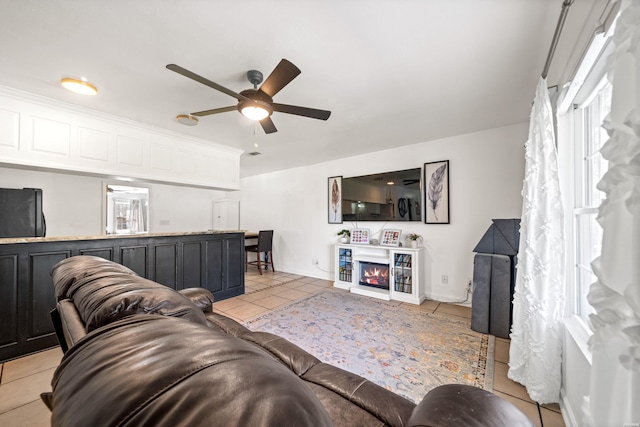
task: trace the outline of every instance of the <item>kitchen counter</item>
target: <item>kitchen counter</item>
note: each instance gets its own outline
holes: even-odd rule
[[[247,230],[206,230],[208,231],[184,232],[167,232],[149,233],[127,234],[92,235],[64,236],[36,237],[26,237],[4,238],[0,238],[0,244],[30,243],[43,242],[72,241],[128,238],[161,237],[212,234],[245,233]]]
[[[212,292],[216,301],[244,294],[244,249],[245,233],[241,230],[220,231],[210,230],[198,232],[173,232],[123,235],[63,236],[0,239],[0,311],[2,318],[0,325],[0,362],[58,345],[49,312],[55,307],[56,300],[50,274],[52,267],[62,260],[73,256],[84,255],[101,257],[124,265],[139,275],[176,290],[192,287],[202,287]]]

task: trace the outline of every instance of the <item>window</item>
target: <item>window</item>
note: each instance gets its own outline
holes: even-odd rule
[[[574,156],[575,186],[573,215],[574,219],[574,229],[575,301],[574,312],[586,321],[593,310],[587,299],[590,286],[596,279],[591,267],[591,262],[601,254],[602,230],[597,221],[598,209],[604,198],[604,193],[597,189],[597,185],[608,168],[608,162],[601,157],[600,150],[609,137],[602,125],[604,120],[610,112],[611,102],[611,84],[603,77],[600,82],[585,99],[582,104],[575,107],[574,116],[575,129],[574,134]]]
[[[590,265],[601,254],[602,229],[597,220],[599,207],[606,195],[597,189],[598,184],[608,169],[608,163],[599,152],[608,139],[608,134],[602,126],[610,111],[612,88],[607,78],[607,60],[614,51],[613,36],[616,12],[612,10],[606,22],[593,37],[570,81],[561,90],[558,105],[558,148],[561,180],[566,212],[567,260],[567,309],[576,316],[571,318],[588,334],[589,315],[595,311],[587,299],[591,285],[597,280]]]

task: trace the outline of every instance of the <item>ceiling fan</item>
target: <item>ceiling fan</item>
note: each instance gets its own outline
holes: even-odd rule
[[[403,181],[403,185],[410,185],[421,182],[420,181],[420,179],[404,179]]]
[[[192,116],[204,116],[237,110],[250,119],[259,121],[266,134],[278,132],[270,116],[274,112],[279,112],[323,120],[327,120],[332,112],[328,111],[273,102],[273,97],[296,77],[301,73],[300,69],[286,59],[282,59],[276,67],[263,83],[263,76],[261,72],[256,70],[247,71],[247,79],[254,85],[254,89],[247,89],[237,93],[175,64],[168,64],[165,68],[238,99],[237,105],[207,110],[191,113]],[[263,84],[258,88],[259,83]]]

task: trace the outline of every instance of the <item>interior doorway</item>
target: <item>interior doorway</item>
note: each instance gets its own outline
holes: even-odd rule
[[[129,185],[115,184],[106,184],[105,187],[106,194],[105,227],[106,234],[140,234],[149,232],[149,188]]]

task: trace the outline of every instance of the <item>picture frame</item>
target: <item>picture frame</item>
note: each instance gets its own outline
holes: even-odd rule
[[[403,230],[397,229],[383,229],[381,235],[380,246],[399,246],[400,238]]]
[[[350,244],[369,244],[370,240],[370,230],[362,228],[355,228],[351,230],[351,235]]]
[[[342,214],[342,176],[328,177],[328,192],[327,196],[328,204],[328,224],[339,224],[343,223]]]
[[[425,224],[450,224],[450,194],[449,181],[450,175],[449,160],[426,163],[424,163],[424,192],[425,214]]]

